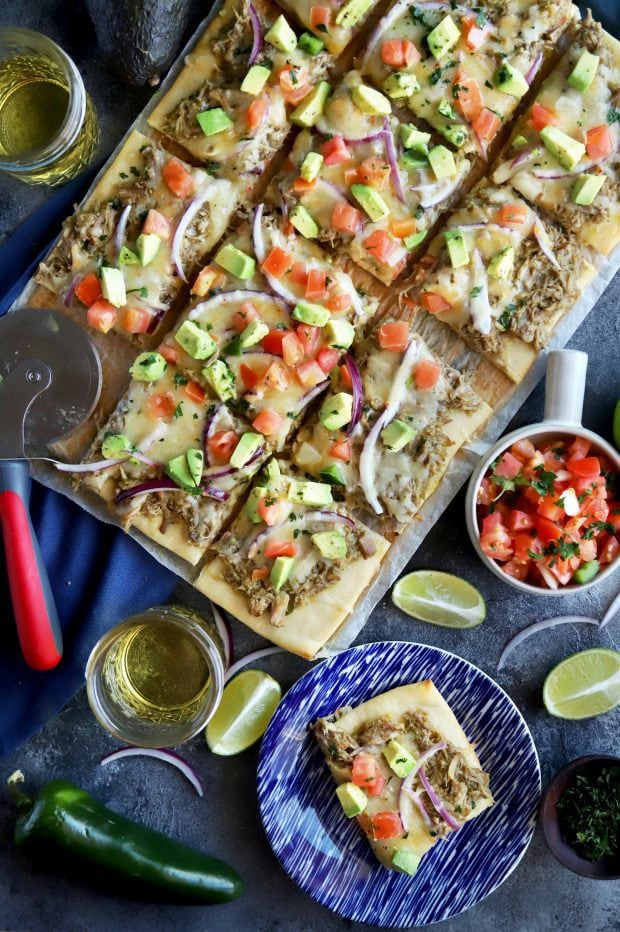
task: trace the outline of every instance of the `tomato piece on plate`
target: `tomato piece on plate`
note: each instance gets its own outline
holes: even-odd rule
[[[614,501],[609,501],[608,504],[609,511],[608,515],[607,520],[614,525],[616,532],[620,531],[620,502]]]
[[[603,124],[586,131],[585,137],[586,149],[589,158],[593,160],[603,159],[612,154],[614,148],[609,124]]]
[[[127,332],[134,334],[147,332],[153,320],[152,314],[145,308],[128,305],[119,309],[117,313],[117,321],[120,327]]]
[[[301,285],[305,288],[308,276],[306,265],[303,261],[294,261],[291,267],[290,274],[290,281],[295,284]]]
[[[316,186],[316,179],[309,181],[300,177],[296,177],[293,183],[293,192],[300,196],[313,190]]]
[[[329,7],[320,5],[310,7],[310,21],[312,26],[316,28],[319,27],[328,27],[331,19],[331,11]]]
[[[388,66],[396,70],[405,70],[418,62],[421,57],[420,53],[411,40],[394,38],[386,40],[382,43],[380,52],[382,61]]]
[[[523,581],[527,576],[529,571],[529,567],[527,563],[521,562],[515,559],[513,559],[506,562],[502,565],[502,571],[512,577]]]
[[[258,567],[253,569],[251,573],[251,577],[252,581],[260,581],[266,579],[270,574],[269,567]]]
[[[328,139],[321,144],[321,152],[324,157],[324,165],[327,166],[335,165],[345,161],[349,161],[352,157],[350,152],[346,145],[343,136],[335,135]]]
[[[555,504],[556,499],[552,496],[546,495],[537,506],[537,514],[538,514],[552,522],[560,522],[565,516],[564,509],[560,506]]]
[[[347,388],[352,389],[353,385],[351,374],[347,365],[344,364],[339,367],[340,377],[343,384]]]
[[[152,419],[162,419],[172,416],[177,407],[177,403],[172,392],[166,391],[154,395],[149,398],[147,405],[148,416]]]
[[[263,123],[269,109],[269,98],[265,95],[253,99],[247,108],[245,116],[246,124],[248,131],[255,132]]]
[[[390,839],[404,834],[404,830],[399,812],[395,811],[382,811],[374,814],[371,818],[372,835],[375,840]]]
[[[290,254],[280,247],[274,246],[265,259],[261,267],[265,273],[278,279],[282,278],[289,268],[291,264],[291,258]]]
[[[450,310],[452,306],[442,295],[437,293],[427,291],[422,293],[420,298],[422,306],[425,309],[430,313],[436,314]]]
[[[262,346],[265,351],[272,354],[282,356],[283,354],[283,341],[286,334],[292,331],[280,330],[275,329],[270,331],[265,336],[262,341]]]
[[[291,379],[290,371],[284,362],[274,361],[268,368],[263,377],[263,384],[275,391],[282,392],[286,391],[290,385]]]
[[[585,438],[581,437],[576,437],[575,439],[568,449],[568,455],[570,459],[581,459],[587,457],[588,454],[591,447],[591,442]]]
[[[331,226],[335,229],[341,232],[353,234],[357,233],[361,226],[361,215],[360,211],[351,205],[338,200],[334,205],[331,217]]]
[[[566,468],[572,472],[577,476],[589,480],[597,479],[601,472],[600,462],[598,457],[592,456],[577,458],[573,457],[567,461]]]
[[[513,555],[512,541],[507,531],[503,525],[499,524],[488,531],[483,531],[480,540],[481,549],[490,558],[502,561],[510,559]]]
[[[297,553],[297,547],[293,542],[274,539],[267,542],[264,548],[264,554],[266,558],[273,559],[282,556],[295,557]]]
[[[272,437],[278,434],[285,420],[276,412],[270,409],[263,409],[252,422],[252,426],[258,431],[266,436]]]
[[[321,328],[307,324],[300,323],[296,329],[296,334],[304,349],[304,354],[308,357],[313,356],[319,340],[321,332]]]
[[[498,509],[485,516],[482,522],[482,532],[486,533],[499,526],[503,526],[503,518],[501,513]]]
[[[620,544],[615,536],[609,535],[602,539],[598,557],[599,563],[604,564],[612,563],[617,557],[620,550]]]
[[[515,442],[511,447],[511,453],[523,462],[526,463],[535,455],[536,450],[533,444],[530,440],[525,439]]]
[[[534,521],[533,517],[525,512],[515,509],[511,509],[507,517],[507,526],[510,531],[514,533],[521,531],[529,530],[534,527]]]
[[[220,463],[228,463],[238,443],[239,439],[236,433],[231,430],[221,430],[213,433],[207,440],[207,444],[208,450],[213,459]]]
[[[473,51],[478,49],[483,45],[486,40],[488,33],[486,25],[481,27],[477,25],[475,17],[470,15],[462,16],[461,23],[461,29],[467,48]]]
[[[90,305],[87,311],[87,320],[90,326],[103,333],[107,333],[115,324],[117,317],[117,308],[105,299],[101,298]]]
[[[327,308],[333,313],[340,313],[349,310],[352,304],[352,300],[349,294],[341,293],[334,295],[330,295],[324,303]]]
[[[267,501],[271,502],[271,497],[263,496],[258,499],[257,512],[263,521],[269,526],[273,526],[283,520],[287,509],[287,502],[277,501],[267,505]]]
[[[485,107],[483,107],[472,122],[472,128],[481,140],[488,142],[492,140],[498,131],[501,125],[501,120],[493,111]]]
[[[301,363],[304,357],[304,347],[296,332],[292,331],[287,331],[284,336],[281,344],[284,361],[287,366],[294,367]]]
[[[341,355],[340,351],[332,348],[321,348],[317,354],[316,360],[323,371],[327,374],[331,372],[337,365]]]
[[[459,68],[456,73],[452,87],[452,93],[456,100],[457,107],[461,114],[467,122],[471,123],[478,117],[484,106],[484,100],[478,82],[464,71]]]
[[[397,238],[401,239],[416,233],[418,226],[416,220],[413,218],[406,218],[399,220],[395,220],[390,223],[390,232]]]
[[[351,461],[352,455],[351,443],[347,440],[343,440],[341,441],[336,441],[330,446],[329,453],[331,457],[335,458],[347,463]]]
[[[421,390],[429,391],[435,388],[441,373],[441,368],[440,364],[431,360],[421,359],[416,365],[413,373],[413,377],[416,387]]]
[[[308,272],[305,295],[308,300],[315,301],[320,300],[325,296],[326,288],[326,274],[324,270],[316,268],[311,268]]]
[[[514,558],[517,562],[528,564],[533,560],[532,554],[538,555],[542,553],[543,547],[541,540],[529,533],[525,532],[519,532],[514,535],[513,542]]]
[[[153,234],[158,236],[163,240],[167,240],[170,235],[170,225],[168,220],[158,211],[151,208],[148,212],[144,222],[142,232],[146,234]]]
[[[523,225],[529,216],[529,210],[526,205],[518,204],[506,204],[501,207],[496,216],[495,221],[501,226],[510,227],[514,228]]]
[[[191,293],[204,298],[210,291],[219,287],[225,283],[226,279],[226,275],[221,271],[210,266],[205,266],[198,274],[191,287]]]
[[[166,343],[161,343],[157,350],[164,358],[169,363],[175,365],[177,364],[182,351],[179,346],[172,346]]]
[[[383,230],[376,229],[364,240],[364,246],[367,252],[380,262],[393,268],[399,263],[398,256],[403,247],[393,241],[387,232]]]
[[[189,400],[196,404],[201,404],[205,402],[207,396],[205,390],[197,382],[190,380],[184,387],[184,392]]]
[[[409,324],[405,321],[396,321],[382,324],[377,331],[377,337],[379,345],[382,349],[398,352],[404,352],[408,345],[409,341]]]
[[[182,199],[187,199],[193,194],[195,189],[194,180],[191,174],[183,165],[179,159],[172,157],[165,165],[162,171],[162,176],[165,183],[171,192],[176,196]]]
[[[250,302],[244,302],[239,309],[233,315],[231,321],[233,327],[239,332],[243,332],[250,323],[255,320],[260,320],[261,316],[257,308]]]
[[[102,297],[101,283],[97,274],[92,272],[83,277],[74,290],[74,294],[82,304],[89,307]]]
[[[544,543],[548,543],[552,541],[558,541],[562,535],[562,528],[546,517],[537,515],[534,519],[534,526],[539,536]]]
[[[306,388],[311,388],[325,381],[327,375],[315,360],[309,360],[298,365],[294,371],[300,384]]]
[[[254,388],[260,380],[261,376],[251,367],[245,363],[241,363],[240,368],[240,377],[246,389],[250,390]]]
[[[373,783],[375,779],[377,771],[377,763],[375,757],[369,753],[360,752],[353,757],[351,782],[356,786],[364,788],[368,785]]]
[[[558,115],[552,109],[548,108],[537,102],[533,102],[530,112],[530,124],[534,130],[538,131],[542,130],[545,126],[559,126],[562,122]]]
[[[376,157],[370,157],[363,160],[357,169],[357,174],[360,182],[364,184],[377,189],[384,189],[388,183],[390,176],[390,167],[385,161]]]

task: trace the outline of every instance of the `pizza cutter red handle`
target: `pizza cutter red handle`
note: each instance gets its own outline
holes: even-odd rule
[[[0,461],[0,521],[2,528],[6,563],[13,607],[21,649],[26,662],[35,670],[47,670],[57,666],[62,656],[62,639],[56,607],[45,567],[31,521],[28,506],[30,491],[30,483],[27,463],[18,461]]]

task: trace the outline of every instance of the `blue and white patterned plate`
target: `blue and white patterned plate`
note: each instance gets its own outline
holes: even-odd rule
[[[286,872],[307,894],[345,918],[382,927],[412,927],[438,922],[461,913],[493,892],[517,866],[532,837],[541,789],[538,755],[526,724],[509,696],[481,670],[456,655],[428,646],[406,642],[379,642],[352,648],[315,666],[290,689],[277,709],[262,742],[258,770],[258,792],[261,815],[269,842]],[[476,750],[483,768],[490,772],[494,806],[434,847],[424,858],[414,878],[385,869],[376,860],[356,821],[345,818],[335,795],[333,780],[317,744],[308,733],[308,723],[346,704],[354,706],[391,688],[431,678],[451,707]]]

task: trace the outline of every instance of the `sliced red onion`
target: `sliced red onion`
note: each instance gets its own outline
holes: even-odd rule
[[[528,85],[531,84],[539,69],[543,61],[543,54],[539,53],[535,59],[525,75],[525,79]]]
[[[266,248],[262,228],[262,220],[264,208],[264,204],[260,203],[255,209],[252,227],[253,248],[259,263],[262,265],[266,257]],[[263,271],[266,279],[274,293],[279,296],[288,303],[294,305],[298,302],[297,296],[277,279]]]
[[[233,642],[231,629],[227,619],[213,602],[210,602],[212,612],[215,626],[222,641],[225,655],[225,668],[230,667],[233,655]]]
[[[209,485],[202,485],[201,487],[204,495],[219,502],[226,502],[230,497],[230,493],[215,486]]]
[[[552,265],[557,269],[561,268],[560,264],[555,254],[548,234],[542,222],[537,218],[534,223],[533,230],[536,239],[541,250]]]
[[[383,129],[377,132],[362,137],[354,138],[345,138],[344,141],[347,146],[351,146],[369,144],[382,141],[384,132]]]
[[[250,302],[259,298],[273,302],[279,307],[290,314],[290,309],[287,303],[270,293],[266,292],[241,289],[237,289],[229,292],[223,292],[198,304],[193,308],[188,316],[190,320],[194,320],[201,316],[215,307],[242,302]]]
[[[184,271],[181,256],[181,248],[187,229],[195,217],[212,193],[209,186],[206,191],[194,198],[184,212],[179,221],[173,237],[171,249],[171,256],[177,272],[183,281],[187,283],[187,278]]]
[[[537,169],[531,173],[539,180],[555,180],[572,177],[583,173],[589,171],[594,168],[599,167],[603,159],[600,160],[583,162],[579,167],[569,171],[561,171],[557,169]]]
[[[253,4],[250,2],[248,5],[248,12],[251,24],[253,36],[253,42],[248,61],[248,67],[253,65],[256,61],[260,52],[262,45],[262,30],[259,16]]]
[[[498,661],[498,670],[504,666],[508,657],[516,647],[522,643],[531,636],[543,630],[566,624],[573,624],[586,623],[595,625],[599,625],[598,620],[584,616],[560,616],[535,622],[521,630],[508,641],[504,647]]]
[[[330,379],[326,379],[325,381],[318,384],[308,391],[300,400],[297,405],[297,411],[305,409],[313,400],[327,389],[330,383]]]
[[[416,791],[411,791],[409,795],[418,809],[425,824],[428,828],[432,828],[433,824],[431,819],[420,797],[420,794]],[[402,820],[402,808],[401,810],[401,822]],[[407,828],[404,824],[405,832]]]
[[[169,308],[161,308],[156,310],[156,312],[152,317],[147,330],[147,333],[150,334],[154,333],[164,316],[168,309]]]
[[[156,467],[160,465],[151,458],[147,456],[137,449],[131,450],[124,450],[120,452],[126,454],[128,458],[136,459],[140,462],[150,467]]]
[[[499,164],[493,173],[493,181],[497,184],[502,184],[510,179],[523,168],[525,164],[540,155],[540,149],[536,148],[526,148],[511,160],[507,160]]]
[[[218,417],[224,407],[221,403],[216,403],[211,414],[207,416],[203,429],[202,442],[205,459],[208,466],[213,466],[213,460],[208,443],[215,431],[215,427]]]
[[[115,254],[117,261],[124,243],[126,226],[130,214],[133,206],[130,204],[124,207],[120,215],[117,225],[114,238]]]
[[[117,466],[127,461],[126,457],[96,461],[96,462],[73,464],[68,464],[63,462],[51,460],[54,466],[61,472],[82,473],[89,473],[107,469]]]
[[[115,498],[115,504],[119,504],[125,500],[144,493],[148,493],[172,491],[181,491],[178,485],[171,480],[163,478],[159,478],[139,483],[129,488],[119,491]]]
[[[255,662],[273,654],[284,652],[283,648],[275,647],[267,647],[253,652],[233,663],[226,672],[224,678],[224,685],[244,667],[249,664]]]
[[[353,529],[357,526],[355,522],[352,518],[337,512],[321,510],[306,513],[303,517],[306,522],[313,521],[321,522],[326,521],[343,524]]]
[[[69,307],[71,303],[75,290],[81,281],[82,281],[83,275],[77,273],[73,278],[71,282],[63,300],[64,307]]]
[[[350,203],[344,191],[339,186],[332,182],[319,177],[316,181],[316,187],[318,190],[329,191],[339,202],[346,203]]]
[[[511,167],[515,167],[523,163],[527,159],[535,152],[540,152],[539,148],[526,147],[514,157],[511,162]]]
[[[409,774],[403,779],[400,790],[399,797],[399,805],[401,820],[406,832],[409,828],[404,817],[404,797],[406,795],[412,798],[423,816],[425,823],[430,827],[431,821],[421,800],[418,793],[413,790],[413,783],[418,771],[428,759],[429,759],[436,753],[446,748],[447,744],[443,741],[429,747],[419,758]]]
[[[345,364],[348,370],[352,384],[352,391],[353,399],[351,419],[347,428],[347,436],[351,436],[355,428],[361,419],[363,404],[363,386],[360,373],[354,358],[350,352],[347,352],[345,359]]]
[[[386,117],[383,122],[383,137],[385,148],[386,157],[389,165],[395,192],[401,202],[405,202],[405,194],[403,188],[397,161],[398,158],[388,118]]]
[[[192,766],[184,759],[175,753],[167,749],[125,747],[106,755],[100,760],[100,765],[106,765],[115,761],[136,756],[143,756],[155,758],[176,767],[192,785],[201,798],[204,794],[204,787],[198,774]]]
[[[459,829],[460,825],[452,816],[444,806],[435,792],[426,775],[423,767],[420,767],[417,772],[428,796],[433,806],[441,817],[451,829],[455,831]]]
[[[261,530],[250,541],[248,548],[248,559],[252,560],[265,541],[275,533],[279,532],[283,526],[298,522],[321,522],[319,523],[327,522],[337,524],[343,524],[354,529],[356,526],[355,521],[349,517],[336,512],[322,510],[296,514],[293,521],[290,514],[286,520],[270,526]]]
[[[612,619],[615,615],[620,607],[620,591],[617,596],[613,600],[609,607],[605,613],[600,623],[601,628],[605,627]]]
[[[160,420],[149,434],[147,434],[137,446],[137,451],[144,452],[150,449],[153,445],[155,443],[162,439],[166,433],[167,427],[166,423]]]
[[[434,207],[445,201],[454,191],[460,183],[460,179],[458,177],[457,180],[447,185],[442,182],[436,182],[420,185],[410,186],[408,189],[420,194],[419,200],[421,207],[425,208]]]
[[[286,521],[282,521],[262,529],[250,539],[248,546],[248,559],[252,560],[266,539],[271,536],[272,533],[277,532],[288,522]]]

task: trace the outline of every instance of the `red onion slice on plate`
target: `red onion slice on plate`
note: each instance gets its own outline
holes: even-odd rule
[[[71,282],[63,300],[64,307],[69,307],[73,298],[75,290],[84,277],[80,274],[76,274],[73,278]]]
[[[264,204],[260,203],[255,209],[252,227],[252,232],[253,248],[259,263],[261,266],[266,257],[266,248],[262,228],[262,220],[264,208]],[[289,304],[294,305],[298,302],[297,296],[277,279],[271,275],[263,271],[266,279],[273,292]]]
[[[273,654],[284,652],[283,648],[275,647],[268,647],[251,653],[240,659],[231,665],[224,675],[224,685],[243,668],[249,664],[262,659]]]
[[[181,772],[192,785],[201,798],[204,794],[204,788],[201,780],[195,769],[184,759],[175,753],[167,749],[125,747],[106,755],[100,760],[100,765],[106,765],[115,761],[137,756],[150,757],[160,760],[173,766]]]
[[[394,189],[397,196],[401,202],[405,202],[405,196],[397,160],[397,154],[389,122],[386,116],[383,122],[383,136],[386,156],[390,169]]]
[[[230,667],[233,656],[233,642],[231,629],[227,619],[220,611],[218,607],[212,602],[210,602],[214,622],[223,645],[225,656],[225,668]]]
[[[256,62],[262,46],[262,31],[260,19],[256,9],[250,1],[247,7],[252,29],[253,41],[248,61],[248,68]]]
[[[426,775],[423,767],[420,767],[417,772],[428,796],[433,806],[441,817],[451,829],[455,831],[459,829],[460,825],[451,815],[442,803],[440,799],[435,792]]]
[[[584,616],[561,616],[535,622],[520,631],[509,640],[504,647],[498,661],[498,670],[503,668],[509,655],[511,654],[513,650],[527,639],[540,631],[566,624],[578,624],[585,623],[595,625],[600,623],[595,619]]]
[[[172,242],[171,251],[171,256],[177,272],[183,281],[187,283],[188,280],[185,274],[181,258],[181,248],[187,229],[206,201],[211,194],[211,190],[207,188],[207,191],[196,197],[192,200],[181,217],[175,231]]]
[[[535,59],[525,75],[525,79],[529,86],[538,72],[543,60],[543,53],[539,53]]]
[[[404,816],[404,801],[407,796],[413,799],[419,810],[426,824],[430,826],[431,820],[418,794],[413,789],[413,782],[419,770],[427,760],[431,758],[434,754],[446,748],[445,742],[439,742],[426,750],[419,758],[416,764],[402,782],[399,794],[399,807],[403,826],[407,832],[410,827],[405,823],[408,821]]]
[[[98,471],[108,469],[126,462],[128,457],[114,458],[87,463],[73,464],[68,464],[63,462],[52,460],[51,461],[57,470],[62,472],[81,473],[89,473]]]
[[[114,500],[115,504],[119,504],[128,499],[144,493],[148,493],[174,491],[181,491],[178,485],[171,480],[165,479],[154,479],[136,484],[136,485],[118,492]]]
[[[361,419],[363,406],[363,386],[360,373],[354,358],[350,352],[347,352],[345,359],[345,364],[349,372],[352,384],[352,392],[353,396],[352,413],[351,419],[347,428],[347,436],[350,436]]]
[[[130,204],[124,207],[120,215],[117,225],[114,238],[115,255],[117,260],[119,256],[124,243],[126,226],[130,214],[133,206]]]

